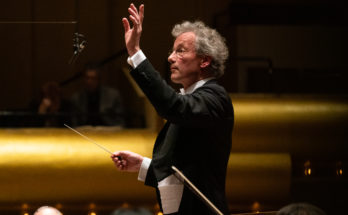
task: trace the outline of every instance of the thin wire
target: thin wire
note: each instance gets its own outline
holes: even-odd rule
[[[0,21],[0,24],[76,24],[79,22],[75,21],[11,21],[7,22],[3,21]]]
[[[97,143],[93,140],[86,136],[82,134],[76,130],[65,124],[63,125],[68,128],[81,136],[90,142],[96,145],[105,151],[111,154],[113,154],[111,151],[101,145]]]

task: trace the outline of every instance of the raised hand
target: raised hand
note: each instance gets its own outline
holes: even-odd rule
[[[140,50],[140,39],[142,31],[142,25],[144,17],[144,4],[140,5],[139,10],[139,12],[137,9],[133,3],[132,3],[128,9],[129,15],[130,13],[129,18],[132,22],[133,26],[131,29],[130,24],[127,18],[123,18],[122,20],[125,32],[125,41],[127,49],[129,56],[133,56],[136,52]]]
[[[114,162],[114,163],[118,170],[130,172],[138,172],[140,169],[143,159],[144,158],[140,155],[133,152],[127,151],[116,151],[118,152],[114,152],[111,156],[111,158]]]

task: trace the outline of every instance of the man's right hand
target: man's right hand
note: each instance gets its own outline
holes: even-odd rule
[[[142,31],[142,26],[144,15],[144,7],[143,3],[139,8],[139,13],[138,11],[134,4],[132,3],[128,9],[129,15],[130,13],[129,18],[132,22],[133,26],[131,29],[130,24],[127,18],[123,18],[122,20],[125,32],[125,41],[127,49],[129,56],[133,56],[136,52],[140,50],[140,39]]]
[[[133,172],[137,172],[139,171],[144,158],[140,155],[133,152],[127,151],[116,151],[111,155],[111,159],[115,162],[114,163],[118,170],[122,171]]]

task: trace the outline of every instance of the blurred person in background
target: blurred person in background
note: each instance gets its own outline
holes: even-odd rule
[[[123,107],[120,94],[117,90],[110,87],[104,86],[101,83],[101,72],[99,68],[95,65],[90,64],[85,66],[84,73],[84,89],[74,94],[71,98],[72,107],[73,115],[73,126],[91,125],[92,126],[124,126],[123,111]]]
[[[283,207],[277,213],[277,215],[326,215],[326,213],[318,207],[308,203],[294,203]]]
[[[70,123],[70,106],[71,108],[70,102],[62,97],[61,92],[61,88],[57,82],[50,81],[43,84],[41,88],[40,93],[39,99],[31,102],[31,109],[33,112],[38,114],[39,116],[33,117],[31,125],[33,126],[54,127],[62,127],[64,123]]]

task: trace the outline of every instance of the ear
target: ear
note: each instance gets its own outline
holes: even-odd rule
[[[211,63],[212,59],[210,56],[203,56],[201,59],[200,67],[203,69],[208,67]]]

